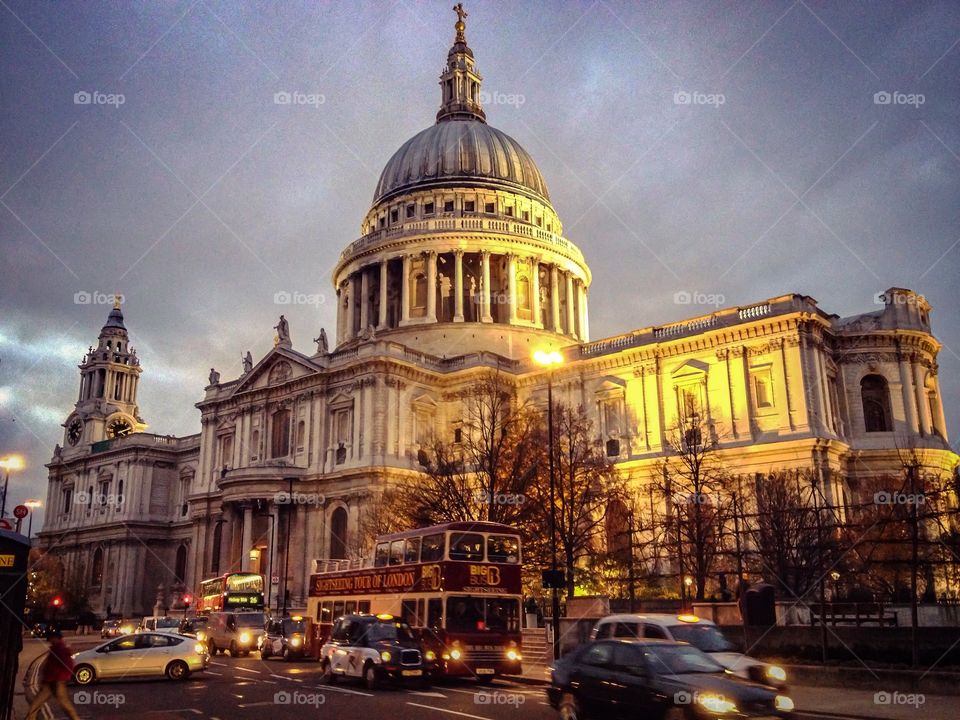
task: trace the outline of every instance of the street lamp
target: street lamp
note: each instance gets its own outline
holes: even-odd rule
[[[34,499],[29,499],[24,502],[24,505],[30,509],[30,512],[28,522],[28,539],[32,539],[32,520],[34,511],[42,506],[41,501]]]
[[[21,470],[24,466],[23,460],[20,456],[12,455],[5,458],[0,459],[0,467],[4,468],[5,472],[5,476],[2,501],[0,501],[0,520],[6,515],[6,505],[10,473],[11,470]]]
[[[549,455],[550,505],[551,584],[552,598],[553,657],[557,660],[560,656],[560,606],[557,583],[558,573],[556,530],[555,478],[552,385],[553,369],[563,364],[563,355],[558,351],[537,350],[532,357],[538,365],[547,369],[548,389],[548,451]]]

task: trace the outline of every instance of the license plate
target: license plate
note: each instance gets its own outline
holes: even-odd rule
[[[475,672],[478,675],[491,675],[495,674],[495,670],[490,668],[477,668]]]
[[[414,670],[402,670],[401,672],[402,676],[422,676],[422,670],[418,669]]]

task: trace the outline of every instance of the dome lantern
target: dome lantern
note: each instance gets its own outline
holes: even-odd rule
[[[475,120],[481,122],[486,122],[485,114],[481,106],[480,89],[482,78],[476,70],[473,54],[466,42],[464,18],[468,16],[460,2],[453,8],[459,17],[455,25],[456,34],[454,43],[448,54],[447,65],[440,77],[440,84],[442,92],[442,103],[437,115],[437,123],[455,120]]]

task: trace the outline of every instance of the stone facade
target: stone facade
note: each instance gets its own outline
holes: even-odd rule
[[[408,142],[387,165],[358,239],[345,249],[332,276],[338,299],[336,346],[329,352],[324,338],[312,354],[296,351],[284,326],[272,351],[223,382],[214,371],[199,403],[201,434],[180,438],[146,434],[135,400],[141,367],[128,345],[120,309],[113,310],[97,347],[82,363],[80,399],[65,425],[64,445],[50,462],[47,519],[39,541],[63,563],[65,576],[82,577],[95,610],[133,614],[151,611],[159,593],[168,607],[203,578],[234,570],[255,570],[270,578],[270,604],[286,589],[291,607],[303,608],[313,559],[354,557],[359,551],[364,508],[377,492],[420,471],[417,452],[433,438],[452,440],[463,414],[457,394],[493,368],[514,383],[521,397],[546,405],[546,374],[530,357],[534,349],[560,350],[566,362],[552,376],[557,401],[587,407],[600,440],[632,484],[648,483],[687,402],[698,404],[729,468],[745,473],[815,467],[837,512],[854,500],[859,478],[899,472],[898,446],[922,447],[949,474],[960,459],[949,449],[937,374],[940,343],[931,335],[929,305],[910,290],[891,288],[875,311],[845,319],[826,312],[810,297],[792,294],[589,343],[587,300],[591,275],[581,252],[563,233],[538,170],[516,141],[487,126],[478,98],[480,78],[460,26],[441,81],[442,103],[437,125]]]

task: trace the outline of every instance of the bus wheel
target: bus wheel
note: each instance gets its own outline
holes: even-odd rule
[[[579,720],[583,717],[580,711],[578,702],[573,694],[569,693],[564,693],[560,700],[558,709],[561,720]]]
[[[372,691],[378,689],[380,683],[376,673],[376,668],[372,663],[368,663],[364,670],[363,678],[367,689]]]
[[[321,680],[327,684],[334,684],[336,681],[336,676],[333,671],[330,661],[326,659],[322,661],[322,669]]]

